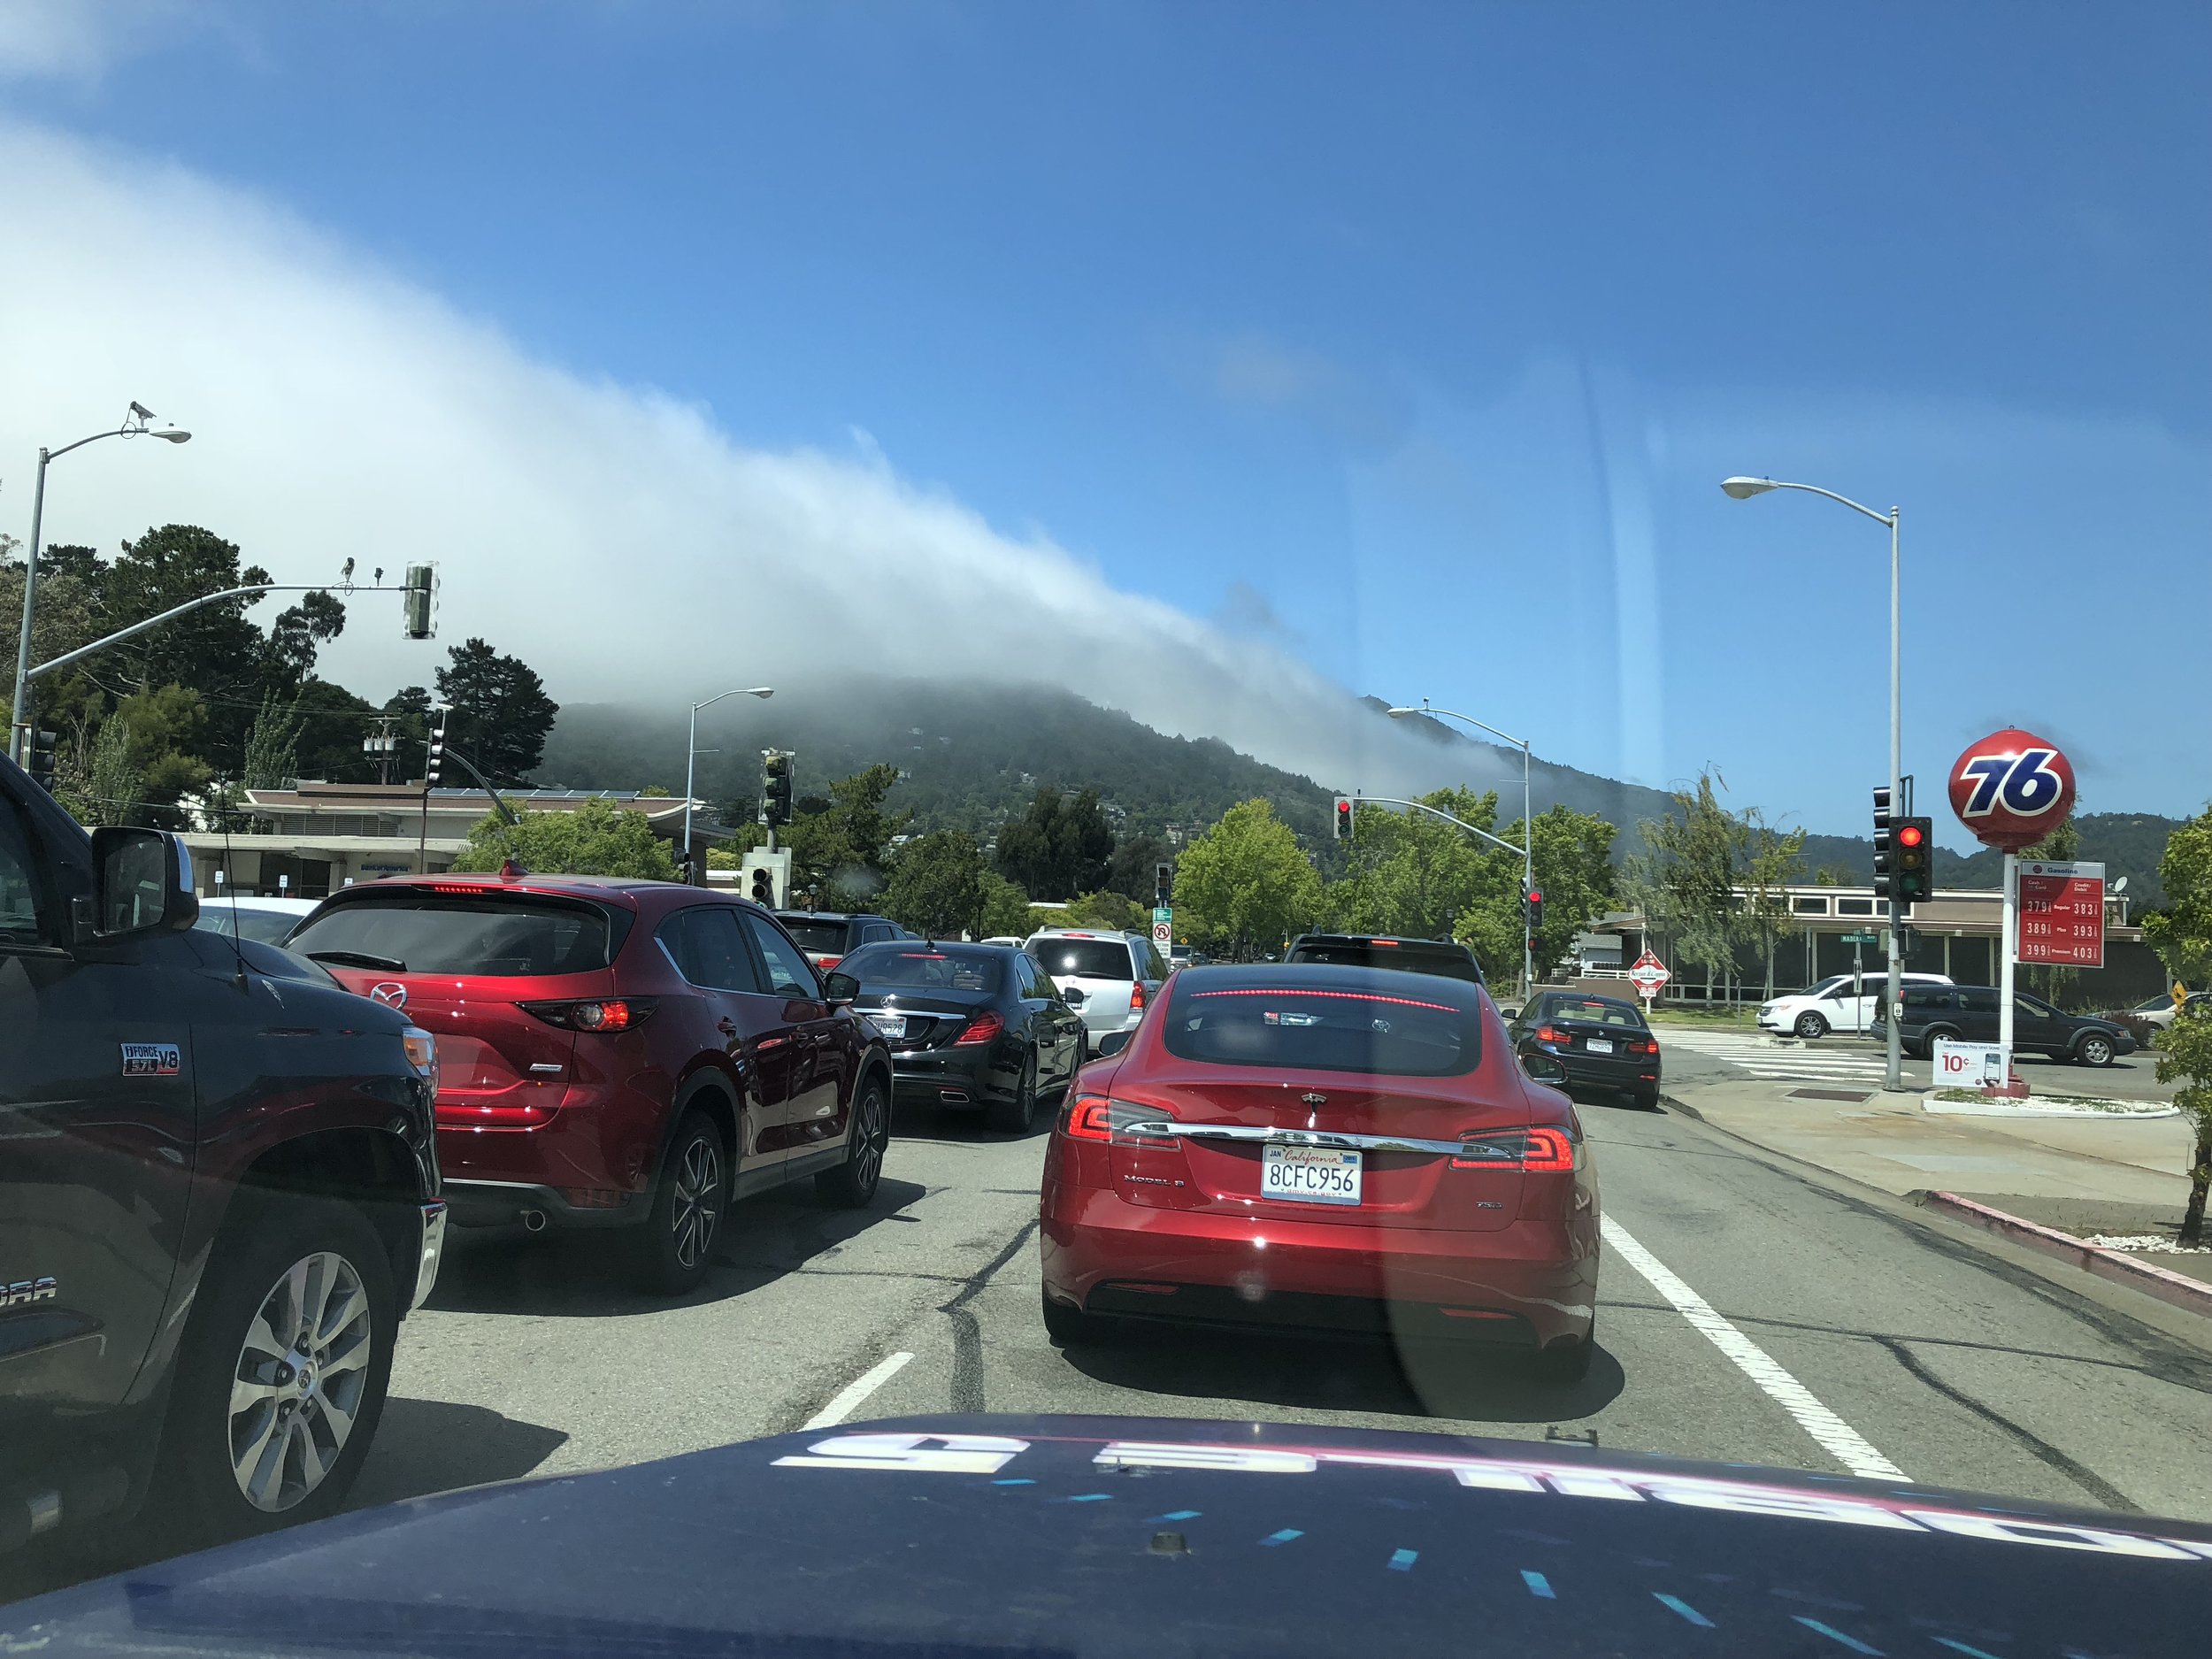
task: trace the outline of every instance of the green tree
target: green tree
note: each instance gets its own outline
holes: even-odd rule
[[[883,803],[899,780],[896,767],[879,763],[830,784],[827,796],[809,798],[810,810],[797,815],[784,833],[784,842],[793,853],[795,880],[800,887],[829,896],[841,908],[855,908],[855,901],[871,898],[880,890],[885,878],[885,858],[890,838],[904,830],[908,816],[886,812]]]
[[[1786,886],[1801,868],[1806,832],[1801,827],[1786,833],[1769,826],[1757,809],[1748,809],[1740,820],[1742,880],[1747,894],[1740,916],[1742,934],[1763,957],[1765,998],[1772,999],[1776,987],[1776,950],[1781,941],[1797,929]]]
[[[346,621],[345,604],[333,594],[311,591],[281,612],[271,623],[265,654],[265,683],[295,693],[312,672],[319,645],[340,635]]]
[[[2163,911],[2144,918],[2145,936],[2178,983],[2200,985],[2212,972],[2212,807],[2171,831],[2158,869],[2167,903]],[[2195,1144],[2190,1171],[2191,1189],[2179,1241],[2192,1246],[2202,1240],[2208,1187],[2212,1186],[2212,1015],[2201,1010],[2181,1012],[2160,1039],[2156,1071],[2160,1081],[2185,1080],[2175,1102],[2193,1126]]]
[[[1499,878],[1491,867],[1490,844],[1435,813],[1367,804],[1355,809],[1354,839],[1346,853],[1346,875],[1327,890],[1327,911],[1333,925],[1351,931],[1437,939],[1453,937],[1459,924],[1476,925],[1473,917]],[[1495,833],[1497,794],[1446,787],[1421,797],[1424,804],[1481,830]],[[1517,974],[1519,950],[1517,912],[1513,926],[1512,956]]]
[[[266,637],[246,616],[257,599],[251,595],[204,606],[115,647],[98,659],[103,680],[128,683],[143,695],[168,686],[183,687],[203,700],[203,729],[195,734],[204,749],[178,751],[240,757],[253,710],[258,706],[268,662]],[[152,617],[185,602],[230,588],[271,580],[265,569],[242,564],[239,547],[200,526],[171,524],[150,530],[135,541],[127,541],[101,579],[104,633]],[[158,775],[150,775],[150,787],[159,789]]]
[[[1532,952],[1536,971],[1541,976],[1571,952],[1576,934],[1617,903],[1616,870],[1610,855],[1617,827],[1601,816],[1555,804],[1536,817],[1532,854],[1536,887],[1544,895],[1543,918],[1536,932]],[[1493,849],[1488,855],[1494,878],[1486,887],[1483,903],[1502,909],[1508,937],[1503,977],[1518,975],[1521,865],[1514,855]],[[1516,819],[1502,833],[1502,840],[1521,841],[1520,820]],[[1479,944],[1478,953],[1490,972],[1493,960]]]
[[[449,665],[435,672],[439,696],[453,711],[448,741],[464,752],[495,783],[519,781],[538,765],[559,707],[545,692],[541,678],[518,657],[497,652],[481,638],[472,638],[449,652]]]
[[[1307,926],[1315,918],[1321,904],[1321,883],[1289,826],[1278,818],[1266,798],[1255,798],[1238,804],[1187,849],[1178,864],[1176,902],[1192,933],[1240,957],[1280,947],[1293,929]]]
[[[112,715],[100,726],[91,749],[88,775],[81,795],[65,801],[81,822],[96,826],[115,826],[128,824],[143,795],[143,772],[134,761],[131,731],[127,715]]]
[[[128,822],[169,828],[180,826],[182,816],[175,804],[182,795],[204,791],[214,772],[199,756],[204,747],[210,719],[208,707],[197,691],[173,683],[120,698],[110,719],[123,719],[128,731],[130,764],[137,772],[139,808]]]
[[[998,834],[997,862],[1001,872],[1035,896],[1061,901],[1098,888],[1104,881],[1114,849],[1113,837],[1096,790],[1089,787],[1070,796],[1053,785],[1038,787],[1024,816],[1005,825]]]
[[[243,785],[250,789],[274,789],[292,787],[298,779],[297,746],[301,723],[296,704],[280,704],[273,692],[265,694],[249,735],[245,748]]]
[[[1064,915],[1064,925],[1080,927],[1096,927],[1117,932],[1149,932],[1150,905],[1141,905],[1123,893],[1104,889],[1071,901]]]
[[[1715,977],[1732,971],[1740,932],[1735,894],[1744,837],[1742,823],[1718,801],[1713,772],[1701,773],[1694,787],[1672,792],[1672,809],[1657,819],[1643,819],[1639,826],[1645,850],[1625,861],[1625,884],[1644,911],[1647,929],[1672,941],[1674,949],[1686,961],[1705,967],[1709,998]]]
[[[1004,904],[1004,896],[985,887],[988,867],[974,838],[964,830],[945,830],[921,836],[905,844],[892,864],[883,895],[884,912],[905,926],[927,937],[955,936],[978,928],[989,896]]]
[[[1103,881],[1104,888],[1122,895],[1148,909],[1155,900],[1157,864],[1172,860],[1172,849],[1164,839],[1156,834],[1138,833],[1125,838],[1115,845]]]
[[[643,813],[619,810],[606,797],[595,795],[573,811],[522,811],[518,826],[509,826],[495,813],[487,815],[472,828],[467,846],[452,867],[457,872],[495,872],[510,858],[532,873],[590,875],[663,880],[675,880],[677,872],[670,845],[657,838]]]
[[[1004,936],[1025,937],[1031,932],[1029,899],[1021,888],[987,867],[980,877],[982,895],[979,916],[974,930],[979,937]]]

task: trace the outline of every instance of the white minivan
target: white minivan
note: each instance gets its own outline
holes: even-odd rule
[[[1055,928],[1031,935],[1025,946],[1056,985],[1064,1000],[1080,1015],[1087,1031],[1085,1057],[1095,1052],[1099,1038],[1110,1033],[1134,1028],[1171,971],[1149,939],[1139,933]]]
[[[1789,993],[1761,1005],[1756,1021],[1763,1030],[1812,1040],[1834,1032],[1863,1033],[1875,1022],[1886,986],[1886,970],[1867,972],[1859,980],[1859,994],[1855,997],[1853,974],[1833,975],[1804,991]],[[1947,974],[1907,972],[1901,977],[1904,985],[1947,986],[1954,982]]]

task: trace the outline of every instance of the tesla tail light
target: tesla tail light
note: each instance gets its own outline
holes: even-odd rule
[[[1529,1171],[1551,1172],[1571,1171],[1579,1166],[1580,1141],[1565,1130],[1549,1125],[1471,1134],[1463,1137],[1461,1152],[1450,1160],[1453,1169],[1490,1169],[1516,1168]]]
[[[975,1016],[955,1041],[955,1046],[967,1046],[985,1043],[996,1040],[1004,1031],[1003,1020],[995,1012],[987,1010]]]
[[[616,998],[572,1001],[523,1002],[518,1006],[547,1024],[580,1032],[611,1033],[625,1032],[642,1023],[654,1010],[657,1000],[649,998]]]
[[[1130,1125],[1139,1123],[1156,1123],[1174,1116],[1163,1107],[1138,1104],[1093,1094],[1071,1094],[1060,1123],[1062,1132],[1071,1139],[1102,1143],[1160,1145],[1160,1138],[1134,1136],[1126,1133]]]

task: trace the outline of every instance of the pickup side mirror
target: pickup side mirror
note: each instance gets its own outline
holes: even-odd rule
[[[825,999],[832,1004],[849,1004],[856,1000],[860,992],[860,983],[855,976],[840,971],[832,971],[822,979]]]
[[[201,906],[193,888],[190,856],[180,838],[165,833],[142,828],[101,827],[92,833],[95,886],[91,936],[96,941],[111,941],[165,929],[180,931],[189,928],[197,921]]]
[[[1521,1056],[1521,1064],[1525,1073],[1534,1081],[1553,1087],[1564,1088],[1568,1081],[1568,1073],[1563,1064],[1554,1056],[1540,1053],[1529,1053]]]
[[[1120,1053],[1125,1048],[1133,1034],[1130,1031],[1125,1029],[1109,1033],[1097,1039],[1094,1048],[1094,1057],[1103,1058]]]

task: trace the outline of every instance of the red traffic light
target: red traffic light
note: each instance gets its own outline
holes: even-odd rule
[[[1531,888],[1526,895],[1531,902],[1540,904],[1544,899],[1540,890]]]
[[[1918,825],[1909,823],[1896,830],[1896,841],[1901,847],[1910,848],[1920,846],[1924,839],[1924,833]]]

